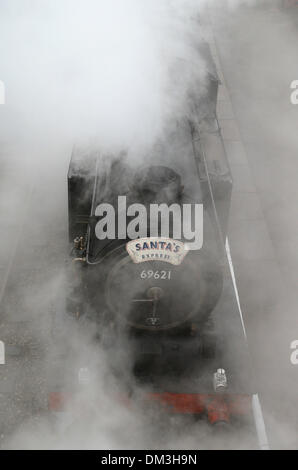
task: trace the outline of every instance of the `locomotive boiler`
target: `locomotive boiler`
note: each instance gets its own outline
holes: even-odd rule
[[[96,317],[100,317],[103,310],[114,324],[154,333],[179,328],[191,328],[206,321],[216,304],[222,290],[222,273],[217,254],[216,238],[212,237],[211,225],[203,211],[198,228],[196,205],[186,194],[179,174],[168,167],[159,165],[138,169],[128,183],[124,162],[116,161],[109,169],[108,195],[101,175],[96,174],[93,183],[93,192],[89,194],[90,214],[87,230],[84,222],[80,221],[85,228],[85,232],[75,232],[73,227],[70,235],[74,242],[74,263],[83,265],[78,272],[82,286],[74,286],[81,303],[74,309],[82,315],[92,311]],[[182,234],[181,245],[173,236],[174,224],[188,227],[188,233],[194,227],[192,234],[194,238],[198,236],[198,230],[205,231],[203,247],[198,250],[186,249],[191,242]],[[135,250],[141,255],[138,263],[129,251],[130,239],[124,229],[123,239],[119,239],[116,228],[120,231],[120,222],[125,223],[125,230],[130,224],[146,226],[134,234],[141,234],[140,242],[135,244]],[[119,207],[117,191],[122,187],[125,195],[127,208],[122,215],[123,207]],[[138,221],[125,213],[137,204],[136,211],[143,209],[143,213],[138,215]],[[107,239],[104,229],[100,234],[99,224],[108,231],[110,223],[113,227],[111,237]],[[97,215],[100,205],[107,209],[105,217]],[[157,218],[153,221],[152,209],[155,205]],[[155,237],[149,236],[155,225]],[[183,258],[179,264],[175,261],[179,256]],[[167,233],[161,233],[164,224]],[[189,208],[186,215],[182,209]],[[74,216],[84,217],[83,213]]]

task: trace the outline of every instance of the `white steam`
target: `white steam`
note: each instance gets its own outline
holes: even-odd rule
[[[77,140],[95,139],[103,146],[111,147],[149,144],[160,130],[165,119],[176,111],[181,105],[192,73],[203,76],[202,65],[194,47],[200,33],[196,19],[201,2],[191,0],[159,2],[155,0],[110,0],[70,0],[10,1],[2,0],[1,5],[0,34],[1,45],[1,78],[6,85],[7,112],[1,130],[6,139],[9,132],[13,138],[48,140]],[[187,62],[170,93],[172,68],[177,58],[183,58]]]
[[[140,149],[151,145],[162,131],[168,120],[183,113],[187,90],[194,80],[204,81],[205,69],[196,48],[200,35],[198,16],[201,7],[205,7],[207,0],[0,0],[0,44],[1,49],[0,78],[6,85],[6,105],[0,109],[0,142],[9,148],[11,157],[16,163],[19,181],[24,181],[24,167],[37,187],[36,197],[42,201],[42,208],[30,218],[30,224],[39,231],[46,248],[57,242],[52,232],[42,230],[63,219],[66,238],[66,172],[72,144],[91,142],[111,151],[128,148],[137,156]],[[144,408],[140,406],[130,412],[111,396],[109,386],[117,388],[109,372],[109,362],[103,351],[99,357],[101,364],[100,372],[93,387],[87,387],[83,393],[82,401],[91,404],[85,415],[79,417],[76,425],[66,429],[49,425],[48,421],[25,424],[14,436],[9,445],[13,448],[34,448],[68,447],[79,448],[152,447],[207,447],[210,430],[197,424],[180,426],[180,435],[176,433],[173,423],[163,424],[161,416],[157,423],[162,428],[156,433],[156,416],[154,412],[144,418]],[[54,294],[58,291],[56,266],[47,272],[47,282],[34,297],[33,289],[24,291],[23,308],[36,310],[36,322],[40,321],[42,311],[47,315],[46,303],[52,300],[49,289],[51,275]],[[74,337],[75,346],[86,340],[88,363],[93,366],[93,347],[89,335],[82,334],[81,339]],[[212,436],[211,447],[226,446],[222,439],[215,441]],[[85,356],[83,352],[79,360],[71,365],[79,367]],[[14,202],[11,189],[6,194],[10,201]],[[7,239],[12,235],[7,230]],[[74,405],[73,413],[79,408]]]

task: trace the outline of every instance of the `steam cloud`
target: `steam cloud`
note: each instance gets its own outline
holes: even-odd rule
[[[0,79],[6,84],[6,106],[1,111],[0,142],[9,152],[11,166],[16,175],[16,191],[9,187],[9,181],[3,180],[7,198],[15,209],[21,209],[20,185],[32,184],[43,195],[42,208],[38,215],[42,222],[37,229],[48,244],[56,243],[51,232],[44,234],[41,228],[49,228],[59,212],[58,222],[64,224],[65,238],[67,221],[65,176],[72,145],[76,143],[98,145],[111,152],[129,149],[133,160],[137,160],[159,135],[169,119],[183,112],[187,90],[194,80],[204,81],[206,71],[196,49],[196,44],[201,33],[198,15],[206,6],[208,0],[140,0],[1,0],[0,34],[1,54]],[[71,403],[72,423],[62,415],[54,425],[46,418],[26,421],[5,445],[11,448],[138,448],[168,447],[173,448],[224,447],[228,445],[224,437],[216,440],[207,426],[184,422],[157,415],[155,410],[146,410],[137,400],[138,390],[133,382],[136,404],[133,410],[119,404],[117,393],[121,393],[111,374],[109,360],[103,350],[99,355],[90,339],[91,333],[86,326],[78,337],[75,331],[69,335],[69,346],[78,349],[78,357],[74,358],[72,367],[90,366],[100,371],[91,383],[80,390],[75,403]],[[40,286],[39,294],[35,298],[31,291],[23,292],[26,308],[34,310],[36,322],[47,322],[48,309],[58,288],[63,291],[65,270],[50,266],[46,283]],[[234,8],[240,3],[247,5],[256,2],[229,0],[226,6]],[[64,188],[56,195],[53,190],[57,184]],[[126,356],[119,358],[125,371]],[[53,352],[48,352],[46,362],[51,362]],[[82,408],[81,403],[91,404],[89,409]],[[243,445],[233,440],[234,447]],[[40,309],[46,312],[40,319]],[[46,335],[42,338],[48,347]],[[7,240],[12,234],[7,230]]]

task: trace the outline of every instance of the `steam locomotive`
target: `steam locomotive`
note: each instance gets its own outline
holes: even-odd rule
[[[151,400],[159,402],[173,412],[208,416],[210,423],[227,423],[251,412],[252,383],[246,344],[225,249],[225,243],[232,188],[232,179],[216,115],[216,107],[219,82],[208,44],[201,44],[200,55],[205,58],[207,70],[205,92],[198,97],[190,91],[188,111],[177,119],[173,119],[158,140],[139,163],[132,159],[124,152],[117,155],[105,155],[95,149],[73,149],[68,175],[69,240],[71,245],[71,271],[67,302],[67,314],[78,320],[84,318],[93,323],[95,335],[112,358],[121,352],[121,347],[129,347],[129,371],[140,384],[145,384]],[[196,215],[202,210],[202,224],[197,224]],[[188,249],[194,241],[202,240],[192,249]]]

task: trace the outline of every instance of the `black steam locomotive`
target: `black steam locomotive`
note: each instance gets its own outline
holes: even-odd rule
[[[116,156],[105,155],[96,150],[75,148],[72,155],[68,176],[69,218],[69,238],[71,245],[71,270],[66,311],[75,319],[86,319],[94,324],[94,334],[112,357],[121,354],[121,347],[129,348],[129,371],[140,383],[150,387],[152,398],[157,399],[175,411],[201,415],[207,411],[210,422],[228,421],[250,407],[251,392],[246,345],[225,249],[225,244],[232,187],[232,180],[216,116],[217,94],[219,83],[208,45],[202,44],[200,54],[204,57],[209,71],[206,77],[205,93],[198,98],[193,90],[189,95],[189,105],[186,113],[170,123],[152,149],[138,161],[132,159],[124,152]],[[188,249],[192,239],[183,230],[178,240],[175,211],[181,216],[180,225],[188,224],[188,232],[203,241],[194,249]],[[152,205],[169,210],[158,215],[152,232]],[[196,226],[195,214],[196,204],[202,209],[202,226]],[[162,233],[165,216],[168,233]],[[185,216],[183,211],[186,206],[192,208]]]

